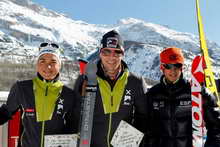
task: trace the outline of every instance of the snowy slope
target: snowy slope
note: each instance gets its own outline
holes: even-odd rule
[[[196,54],[200,53],[199,46],[198,36],[188,33],[176,31],[164,26],[147,22],[133,18],[128,18],[120,20],[116,24],[110,25],[97,25],[91,24],[81,21],[77,21],[65,16],[64,14],[60,14],[47,9],[34,3],[29,0],[0,0],[0,54],[3,58],[0,59],[0,61],[6,58],[14,62],[25,62],[26,60],[33,59],[37,51],[37,46],[40,42],[49,41],[59,43],[64,50],[63,56],[70,60],[76,61],[77,58],[87,57],[89,53],[94,52],[97,50],[101,36],[106,32],[113,29],[119,31],[125,41],[126,54],[125,58],[131,70],[150,79],[158,80],[160,75],[158,54],[164,47],[171,46],[176,46],[181,48],[184,50],[184,54],[186,58],[186,71],[189,71],[189,65],[192,59]],[[220,56],[218,55],[220,48],[216,43],[209,41],[208,42],[211,57],[215,60],[214,67],[218,74],[217,66],[220,66]],[[15,57],[20,57],[15,61]]]

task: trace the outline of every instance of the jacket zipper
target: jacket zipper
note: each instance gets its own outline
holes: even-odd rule
[[[44,141],[44,131],[45,125],[45,121],[42,122],[41,133],[41,147],[43,147]]]
[[[108,130],[107,139],[107,143],[108,147],[110,147],[110,135],[111,131],[112,119],[112,113],[110,113],[109,116],[109,123]]]
[[[175,111],[176,107],[175,100],[173,96],[173,95],[170,94],[171,100],[171,106],[170,104],[171,110],[171,114],[172,122],[171,122],[173,127],[171,128],[172,130],[172,138],[176,137],[175,136],[175,134],[174,134],[176,131],[175,115]]]
[[[108,147],[110,147],[110,136],[111,132],[112,118],[112,113],[110,113],[109,116],[109,121],[108,125],[109,123],[108,130],[107,139],[107,143]],[[112,90],[113,92],[113,87],[111,87],[111,106],[115,105],[113,103],[113,97]]]
[[[111,106],[113,106],[113,96],[111,91]]]
[[[48,94],[48,86],[47,84],[45,92],[45,96],[49,95]]]
[[[45,121],[42,122],[41,133],[41,147],[43,147],[44,141],[44,131],[45,125]],[[48,86],[47,84],[45,91],[45,96],[49,95],[48,94]],[[44,106],[43,108],[45,108]],[[45,105],[45,104],[44,103],[44,105]]]

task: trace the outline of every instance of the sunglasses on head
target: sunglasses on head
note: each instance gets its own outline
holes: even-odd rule
[[[121,56],[125,53],[121,50],[115,50],[107,49],[103,48],[105,49],[101,49],[101,53],[105,56],[110,56],[112,54],[114,55],[112,56],[119,57]]]
[[[176,68],[180,69],[182,66],[182,64],[178,63],[176,64],[163,64],[163,67],[166,69],[171,69],[175,67]]]
[[[45,42],[40,44],[40,48],[50,46],[54,48],[59,48],[59,46],[57,44],[53,43],[47,43]]]

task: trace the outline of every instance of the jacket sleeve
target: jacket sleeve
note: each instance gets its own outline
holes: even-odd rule
[[[203,101],[204,115],[204,121],[205,119],[207,129],[212,129],[209,127],[218,127],[220,130],[220,109],[218,105],[217,104],[217,100],[216,96],[213,95],[208,89],[203,87],[202,92]]]
[[[20,92],[18,82],[14,84],[10,90],[6,104],[3,104],[0,108],[0,125],[4,124],[5,123],[12,118],[13,114],[16,112],[17,112],[20,107],[19,101],[19,97],[21,97],[21,90]]]
[[[208,91],[208,89],[203,88],[202,91],[204,114],[204,118],[206,126],[207,132],[207,140],[205,146],[217,146],[219,145],[220,137],[220,109],[218,105],[217,104],[217,97]],[[220,88],[219,86],[217,83],[217,88]]]
[[[66,126],[65,128],[65,132],[68,133],[76,133],[78,132],[79,120],[79,112],[80,110],[78,108],[79,102],[76,96],[76,95],[75,91],[71,90],[66,91],[64,91],[64,92],[67,97],[65,97],[69,100],[67,102],[66,100],[65,106],[68,107],[68,111],[66,115],[65,116],[66,123],[65,126]]]
[[[144,79],[142,77],[141,82],[142,83],[138,85],[136,90],[138,91],[138,94],[134,101],[135,101],[135,105],[134,120],[134,127],[141,131],[141,132],[145,133],[146,129],[146,123],[147,111],[146,107],[147,109],[147,103],[145,94],[147,91],[147,85]]]
[[[70,107],[70,111],[67,113],[66,118],[66,126],[68,133],[72,132],[73,133],[78,133],[80,128],[80,124],[81,110],[81,103],[82,98],[81,97],[82,85],[84,78],[83,80],[83,76],[79,76],[76,80],[72,91],[71,93],[69,92],[68,92],[69,97],[73,98],[72,99],[70,103],[69,101],[67,105],[72,105],[68,107]]]
[[[134,102],[135,100],[135,105],[134,120],[133,124],[135,128],[136,128],[143,133],[144,133],[144,137],[141,142],[140,147],[142,147],[146,144],[144,144],[146,139],[145,138],[146,131],[147,125],[146,126],[147,116],[147,103],[145,94],[147,91],[147,85],[144,79],[142,77],[141,79],[141,84],[137,85],[139,86],[135,85],[136,86],[137,86],[138,95],[136,96]]]

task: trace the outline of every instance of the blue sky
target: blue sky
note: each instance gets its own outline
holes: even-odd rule
[[[172,29],[183,32],[187,32],[192,33],[198,35],[197,26],[195,4],[195,0],[31,0],[49,9],[59,12],[63,13],[75,20],[81,20],[93,24],[115,24],[119,19],[131,17],[141,19],[150,22],[158,24],[167,25]],[[215,41],[220,45],[220,21],[219,17],[220,11],[220,0],[200,0],[200,5],[206,37],[210,40]]]

